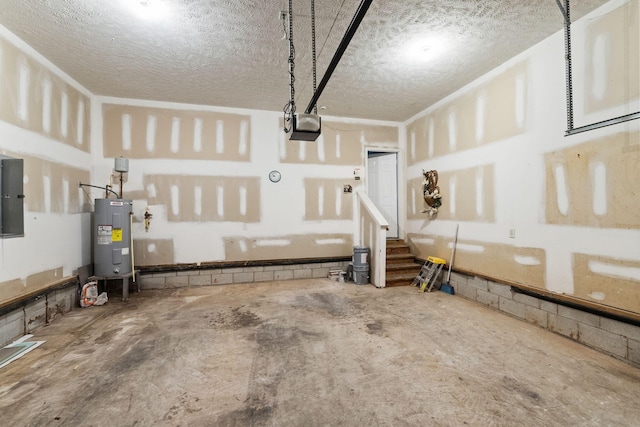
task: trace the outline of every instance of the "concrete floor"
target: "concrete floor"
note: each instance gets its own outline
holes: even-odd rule
[[[34,339],[48,342],[0,371],[1,425],[48,425],[119,426],[142,425],[197,426],[434,425],[438,426],[489,425],[585,426],[637,425],[640,415],[640,370],[570,340],[457,297],[438,292],[421,294],[411,287],[384,289],[333,282],[323,279],[141,292],[123,304],[114,292],[107,306],[76,310],[37,332]]]

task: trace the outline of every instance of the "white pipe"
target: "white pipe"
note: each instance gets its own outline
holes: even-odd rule
[[[134,261],[133,239],[133,212],[130,212],[130,231],[129,229],[130,237],[130,251],[131,259],[132,271],[133,281],[135,284],[136,280]]]

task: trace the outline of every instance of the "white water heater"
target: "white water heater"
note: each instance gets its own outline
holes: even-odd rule
[[[131,236],[130,216],[132,212],[132,200],[124,199],[95,199],[94,226],[94,275],[101,277],[120,277],[132,273]]]

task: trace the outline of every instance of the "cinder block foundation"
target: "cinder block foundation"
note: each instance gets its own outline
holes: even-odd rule
[[[200,269],[172,272],[148,273],[142,272],[140,278],[140,289],[157,289],[204,286],[240,283],[253,283],[258,282],[292,280],[327,277],[331,269],[346,269],[349,263],[348,261],[278,265],[204,269]]]
[[[511,286],[459,273],[452,273],[450,283],[454,288],[456,294],[464,298],[472,300],[556,333],[635,365],[640,366],[640,327],[633,324],[570,307],[561,304],[514,291]]]
[[[15,303],[13,306],[6,309],[0,315],[0,347],[7,345],[23,335],[31,333],[37,328],[49,323],[62,316],[77,306],[77,282],[74,280],[68,284],[52,289],[43,290],[40,295],[32,296],[19,303]]]

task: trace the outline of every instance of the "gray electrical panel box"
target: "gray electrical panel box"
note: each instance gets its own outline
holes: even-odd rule
[[[0,238],[20,237],[24,235],[24,206],[23,202],[24,198],[23,189],[23,159],[12,158],[8,156],[0,155]]]

